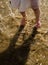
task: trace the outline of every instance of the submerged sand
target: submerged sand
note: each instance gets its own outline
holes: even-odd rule
[[[28,53],[28,57],[27,57],[25,65],[48,65],[48,0],[40,0],[40,9],[41,13],[40,17],[42,25],[41,28],[38,29],[38,33],[39,31],[38,35],[37,33],[33,41],[32,40],[30,41],[29,39],[30,43],[29,41],[30,47],[30,51]],[[4,0],[0,0],[0,54],[7,50],[10,44],[10,40],[12,39],[15,34],[16,32],[17,34],[18,29],[19,29],[22,17],[18,10],[17,9],[15,10],[14,8],[13,13],[10,7],[9,6],[9,5],[8,1]],[[26,40],[32,32],[31,32],[33,29],[33,27],[35,23],[35,19],[34,12],[30,9],[29,8],[26,12],[27,16],[27,22],[26,20],[27,23],[25,27],[22,32],[22,33],[25,32],[25,36],[24,39]],[[16,44],[15,49],[22,45],[24,41],[23,40],[22,38],[24,37],[20,34],[19,38],[18,39]],[[20,59],[22,58],[23,59],[21,56]],[[1,64],[3,65],[3,63]]]

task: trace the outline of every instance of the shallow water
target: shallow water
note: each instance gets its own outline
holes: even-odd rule
[[[41,16],[40,17],[42,24],[41,28],[38,29],[38,33],[39,32],[35,37],[33,41],[35,41],[33,42],[35,43],[30,45],[30,49],[28,57],[26,62],[25,65],[48,65],[48,0],[40,0],[40,4]],[[17,33],[18,30],[21,22],[22,17],[21,14],[17,11],[19,10],[13,10],[13,13],[12,11],[8,5],[9,5],[8,2],[9,1],[4,0],[0,0],[0,53],[2,53],[7,49],[8,49],[10,42],[10,41],[13,37],[15,33]],[[25,32],[25,39],[27,39],[31,33],[32,30],[35,22],[35,17],[33,11],[30,9],[29,8],[26,12],[27,16],[27,24],[22,32]],[[20,35],[18,40],[16,44],[18,45],[16,46],[14,47],[17,48],[17,47],[22,45],[23,39],[22,40],[22,35]],[[33,43],[32,40],[28,43]],[[31,21],[32,20],[34,21]]]

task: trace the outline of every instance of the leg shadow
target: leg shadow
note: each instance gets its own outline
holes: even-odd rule
[[[8,50],[5,51],[4,53],[0,54],[0,65],[3,65],[4,64],[4,65],[25,65],[26,62],[27,61],[28,55],[30,50],[30,41],[32,41],[33,42],[34,38],[37,33],[37,29],[36,28],[33,28],[33,31],[32,34],[30,36],[27,40],[25,40],[25,42],[23,43],[23,45],[20,46],[19,48],[17,48],[15,50],[14,45],[16,41],[14,42],[14,41],[11,41],[11,44],[10,45],[11,47],[13,47],[13,48],[10,48],[9,46]],[[13,45],[11,46],[12,43]],[[17,37],[15,36],[15,38]],[[13,38],[14,39],[14,38]],[[15,39],[16,40],[16,39]],[[13,42],[13,43],[12,42]]]

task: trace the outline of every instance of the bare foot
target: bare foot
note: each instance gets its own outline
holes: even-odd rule
[[[39,20],[35,25],[34,27],[39,28],[41,27],[41,22]]]

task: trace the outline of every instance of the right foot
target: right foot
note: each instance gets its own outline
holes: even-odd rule
[[[40,21],[36,23],[34,27],[39,28],[41,27],[41,22]]]

